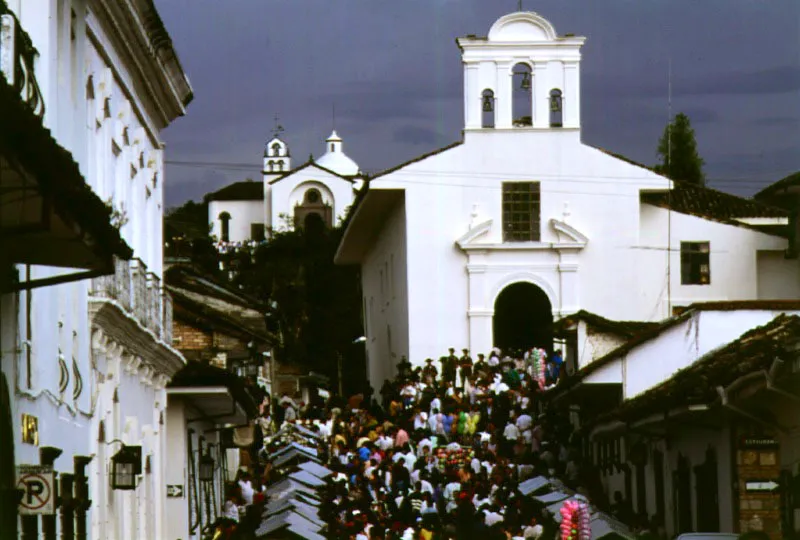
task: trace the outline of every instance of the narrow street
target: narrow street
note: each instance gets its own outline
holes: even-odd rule
[[[0,540],[524,540],[771,540],[800,538],[800,186],[797,34],[800,2],[758,3],[639,2],[545,1],[374,2],[302,0],[0,0]]]

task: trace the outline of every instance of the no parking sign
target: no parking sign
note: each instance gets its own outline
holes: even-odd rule
[[[36,465],[18,465],[17,470],[17,487],[23,494],[19,507],[19,514],[24,515],[55,514],[55,506],[54,473],[52,467]]]

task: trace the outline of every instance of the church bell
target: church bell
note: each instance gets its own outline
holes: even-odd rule
[[[486,112],[492,112],[494,111],[493,96],[487,94],[483,96],[483,111]]]
[[[522,74],[522,79],[520,84],[520,88],[523,90],[530,90],[531,86],[531,82],[530,73],[523,71]]]
[[[562,108],[562,97],[560,93],[554,93],[556,92],[550,94],[550,108],[551,112],[561,112]]]

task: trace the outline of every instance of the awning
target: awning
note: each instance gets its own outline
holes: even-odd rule
[[[326,482],[306,471],[301,470],[291,474],[288,477],[292,479],[302,483],[303,484],[316,489],[326,485]]]
[[[323,466],[313,462],[306,462],[299,465],[298,469],[306,471],[321,479],[325,479],[333,475],[333,471]]]
[[[525,496],[529,495],[546,487],[550,485],[550,481],[546,477],[542,476],[531,478],[522,482],[518,486],[518,490]]]
[[[0,115],[3,125],[0,135],[0,244],[4,245],[0,257],[7,263],[49,266],[84,270],[78,273],[58,276],[58,280],[39,284],[34,281],[11,284],[12,291],[113,273],[113,256],[130,260],[132,251],[111,223],[111,211],[86,183],[70,153],[56,142],[39,118],[21,98],[19,92],[7,83],[5,77],[0,76]]]
[[[536,501],[543,504],[548,506],[554,503],[562,502],[570,498],[570,495],[566,493],[558,491],[554,491],[540,495],[538,495],[531,498]]]
[[[591,536],[593,540],[598,540],[609,536],[632,540],[636,539],[636,535],[632,533],[628,527],[611,516],[602,512],[598,512],[592,516],[590,524],[591,532]]]
[[[188,362],[173,378],[167,389],[168,396],[182,397],[198,414],[197,420],[212,420],[218,424],[245,424],[256,415],[257,409],[253,398],[240,378],[223,369],[199,362]]]

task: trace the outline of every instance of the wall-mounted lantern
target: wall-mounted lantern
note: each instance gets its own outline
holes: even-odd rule
[[[137,475],[141,474],[142,466],[142,450],[141,446],[127,446],[123,444],[122,448],[111,458],[112,466],[111,485],[112,489],[119,490],[132,490],[136,489],[136,479]]]
[[[214,474],[215,462],[213,458],[208,454],[204,454],[199,461],[199,466],[198,475],[201,482],[207,483],[212,482],[214,478]]]

